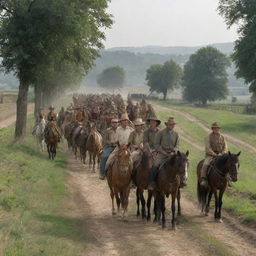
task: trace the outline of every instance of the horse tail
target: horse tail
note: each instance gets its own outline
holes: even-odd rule
[[[199,180],[197,183],[197,193],[198,203],[203,206],[206,204],[206,200],[209,193],[209,189],[207,188],[205,188],[201,186]]]

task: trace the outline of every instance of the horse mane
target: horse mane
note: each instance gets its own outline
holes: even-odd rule
[[[217,167],[222,166],[225,164],[228,159],[229,155],[230,154],[226,153],[222,155],[217,157],[215,161],[215,164]]]
[[[163,165],[165,167],[168,165],[173,165],[177,156],[176,153],[175,155],[171,155],[165,162]]]

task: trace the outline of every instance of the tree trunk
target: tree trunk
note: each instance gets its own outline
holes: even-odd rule
[[[21,79],[20,78],[20,83],[19,87],[18,98],[16,103],[17,107],[16,127],[15,130],[15,139],[17,139],[18,140],[23,138],[26,134],[27,113],[28,96],[29,84]]]
[[[42,108],[42,91],[40,85],[35,85],[34,91],[35,93],[35,102],[34,113],[35,119],[40,108]]]

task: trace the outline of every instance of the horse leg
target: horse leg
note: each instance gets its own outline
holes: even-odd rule
[[[210,191],[208,197],[207,204],[205,210],[205,215],[208,216],[209,214],[210,204],[212,196],[212,191]]]
[[[147,205],[147,220],[148,222],[151,218],[151,205],[152,195],[152,191],[148,190],[148,194]]]
[[[218,214],[218,218],[219,222],[222,222],[221,215],[222,203],[222,199],[225,189],[221,189],[223,190],[220,190],[219,195],[219,205]]]
[[[172,225],[172,227],[175,231],[176,227],[175,212],[175,202],[177,195],[177,193],[173,193],[172,196],[171,208],[172,212],[172,221],[171,219]]]
[[[146,205],[145,199],[143,194],[143,190],[141,190],[139,191],[140,195],[140,197],[142,208],[142,212],[141,210],[142,214],[142,219],[145,219],[146,218],[146,214],[145,203]]]
[[[136,191],[136,195],[137,209],[137,217],[140,216],[140,197],[139,190],[137,187]]]
[[[93,155],[93,172],[95,172],[96,156],[96,152],[94,152]]]
[[[124,189],[123,196],[124,196],[123,200],[124,198],[124,204],[123,219],[125,221],[127,221],[126,216],[128,207],[129,193],[129,188],[125,188],[127,189]]]
[[[166,223],[165,216],[165,208],[166,210],[165,205],[165,195],[160,195],[161,199],[160,197],[161,202],[160,200],[161,204],[161,208],[162,220],[162,228],[165,228],[166,226],[165,221]]]
[[[218,213],[217,215],[218,211],[219,199],[218,200],[217,190],[216,189],[212,192],[214,193],[215,201],[215,210],[214,217],[216,221],[218,218]]]
[[[181,207],[180,202],[181,196],[180,187],[178,190],[177,197],[178,207],[178,211],[177,215],[180,216],[181,216]]]
[[[112,188],[110,188],[110,194],[112,202],[112,215],[115,215],[116,214],[114,204],[114,192]]]
[[[51,145],[47,144],[47,149],[49,157],[49,159],[51,159],[50,146]]]

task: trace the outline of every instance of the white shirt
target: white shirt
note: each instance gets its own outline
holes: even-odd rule
[[[117,142],[118,141],[120,145],[127,145],[128,143],[128,141],[130,134],[133,130],[134,129],[129,126],[128,126],[124,129],[123,127],[119,126],[117,129],[116,134],[117,138]]]

